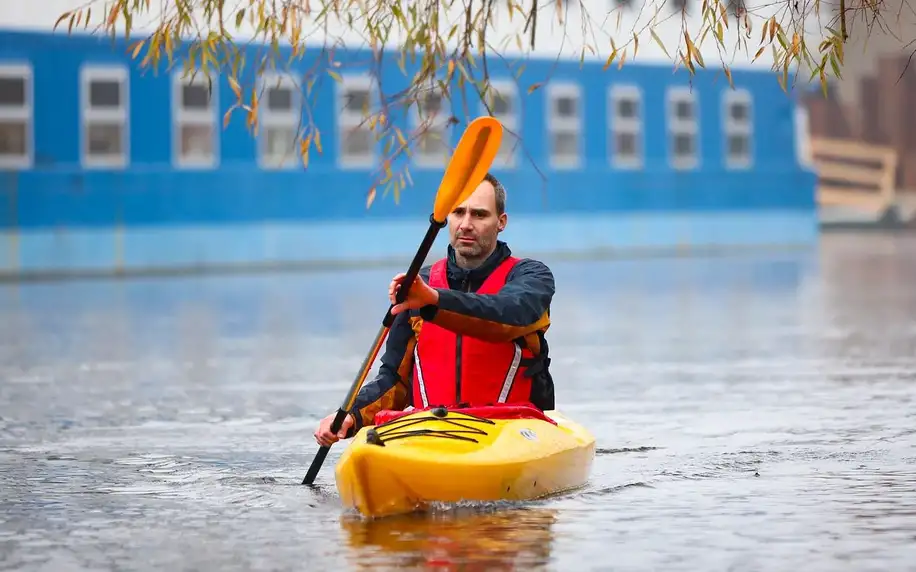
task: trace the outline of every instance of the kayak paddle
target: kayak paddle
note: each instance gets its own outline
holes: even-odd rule
[[[450,160],[436,195],[429,228],[408,270],[396,297],[397,304],[404,301],[441,228],[445,227],[448,214],[471,195],[483,180],[493,161],[501,143],[503,132],[502,125],[492,116],[482,116],[472,121],[463,134]],[[390,305],[371,349],[363,363],[331,425],[331,432],[337,433],[353,405],[354,400],[379,352],[394,319],[391,311],[394,305]],[[321,446],[301,484],[308,485],[312,484],[329,450],[329,446]]]

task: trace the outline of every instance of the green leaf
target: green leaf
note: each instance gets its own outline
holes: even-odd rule
[[[653,28],[650,32],[652,38],[663,51],[666,55],[666,56],[670,58],[670,55],[659,36],[657,34]]]

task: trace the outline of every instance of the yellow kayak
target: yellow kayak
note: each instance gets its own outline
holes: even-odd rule
[[[376,416],[376,425],[362,428],[341,456],[335,471],[338,491],[345,507],[357,509],[365,517],[378,517],[421,510],[434,503],[531,500],[578,488],[586,483],[595,454],[595,439],[587,430],[556,411],[543,412],[526,405],[498,405],[466,408],[436,408],[412,412],[382,412]]]

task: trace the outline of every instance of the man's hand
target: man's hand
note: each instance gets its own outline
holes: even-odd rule
[[[352,415],[348,414],[345,418],[337,434],[331,433],[331,426],[337,413],[335,412],[322,419],[317,430],[315,431],[314,435],[319,445],[328,447],[339,440],[344,439],[352,426],[354,422]]]
[[[409,290],[406,300],[398,305],[396,301],[397,294],[402,286],[403,281],[406,276],[406,273],[399,273],[393,279],[389,287],[389,295],[390,303],[394,305],[391,311],[392,315],[396,315],[406,310],[414,309],[418,309],[428,305],[434,305],[438,303],[439,299],[439,292],[425,283],[419,275],[415,279]]]

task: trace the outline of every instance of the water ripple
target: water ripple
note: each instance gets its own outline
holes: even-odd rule
[[[377,328],[376,318],[390,271],[355,273],[343,284],[335,274],[256,276],[3,286],[0,294],[0,568],[12,570],[453,570],[912,570],[916,557],[916,409],[912,408],[916,366],[916,254],[912,237],[826,237],[819,255],[581,263],[551,261],[560,289],[552,311],[551,346],[560,407],[593,431],[599,442],[591,481],[580,490],[530,503],[463,503],[439,506],[429,513],[367,522],[340,508],[332,470],[343,446],[333,447],[313,488],[299,485],[317,448],[311,436],[318,419],[336,409]]]

